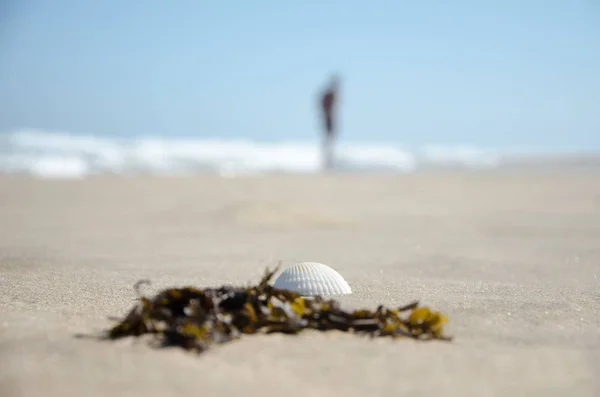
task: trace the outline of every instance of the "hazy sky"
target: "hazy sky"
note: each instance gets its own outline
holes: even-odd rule
[[[426,144],[470,143],[493,147],[512,145],[543,146],[600,147],[600,2],[596,0],[479,0],[396,1],[310,0],[297,1],[111,0],[0,0],[0,132],[25,127],[76,133],[123,135],[189,135],[230,138],[247,137],[264,140],[312,140],[319,136],[316,95],[326,82],[330,72],[339,71],[342,76],[341,131],[344,140]]]

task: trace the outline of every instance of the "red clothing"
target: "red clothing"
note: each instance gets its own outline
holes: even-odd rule
[[[330,90],[325,93],[322,98],[322,107],[324,112],[325,122],[325,127],[327,135],[333,135],[334,131],[333,114],[333,109],[335,101],[335,93]]]
[[[323,96],[322,101],[322,106],[325,113],[331,113],[334,104],[335,98],[335,93],[331,91],[327,91]]]

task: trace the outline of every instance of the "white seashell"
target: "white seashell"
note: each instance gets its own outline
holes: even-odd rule
[[[273,287],[280,289],[287,289],[305,296],[313,296],[318,295],[322,296],[341,295],[346,295],[352,293],[350,286],[340,274],[330,267],[320,263],[312,262],[304,262],[290,266],[283,270],[274,282]]]

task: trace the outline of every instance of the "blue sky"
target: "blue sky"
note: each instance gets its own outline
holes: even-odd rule
[[[600,4],[597,0],[381,1],[293,1],[115,0],[91,1],[73,0],[1,0],[0,8],[0,132],[27,127],[84,134],[143,136],[148,135],[195,136],[268,140],[315,140],[319,133],[316,96],[332,71],[342,75],[340,114],[341,140],[395,142],[409,145],[470,143],[483,146],[600,147]]]

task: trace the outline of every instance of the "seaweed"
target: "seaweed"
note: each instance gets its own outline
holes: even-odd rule
[[[375,337],[410,338],[417,340],[436,340],[451,341],[452,337],[443,335],[443,326],[448,320],[444,314],[419,306],[419,302],[413,302],[405,306],[391,309],[381,305],[373,311],[364,309],[351,311],[342,310],[337,301],[319,296],[304,297],[297,293],[271,286],[270,281],[279,266],[272,271],[268,269],[258,284],[250,287],[228,286],[201,289],[193,287],[171,288],[163,290],[151,299],[141,295],[138,288],[143,284],[148,284],[148,280],[140,280],[134,287],[138,296],[137,303],[124,318],[103,334],[103,338],[113,340],[130,336],[137,337],[146,334],[154,334],[161,346],[178,346],[187,350],[203,352],[213,345],[225,343],[238,339],[244,334],[273,333],[295,334],[308,329],[323,331],[338,331]]]

